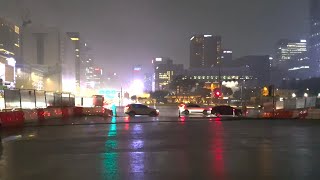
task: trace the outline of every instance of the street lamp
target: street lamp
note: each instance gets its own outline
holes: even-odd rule
[[[292,98],[296,98],[296,94],[294,93],[292,93]]]
[[[308,93],[304,93],[304,97],[307,98],[308,97]]]

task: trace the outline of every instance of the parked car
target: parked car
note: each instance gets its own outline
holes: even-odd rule
[[[234,108],[230,106],[216,106],[211,109],[211,114],[218,116],[234,116],[241,117],[242,115],[242,111],[239,109]]]
[[[203,114],[207,115],[206,114],[210,113],[211,108],[201,107],[200,105],[194,104],[182,104],[179,106],[179,110],[180,114],[188,115],[191,114],[199,114],[199,113]]]
[[[130,115],[128,116],[143,115],[148,115],[154,117],[159,115],[159,111],[157,109],[151,108],[145,105],[141,104],[131,104],[127,105],[124,109],[124,113]]]

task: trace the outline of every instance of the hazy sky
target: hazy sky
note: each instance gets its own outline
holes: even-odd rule
[[[177,63],[182,63],[189,67],[189,40],[193,33],[201,33],[221,35],[223,39],[223,47],[233,50],[235,57],[252,54],[273,54],[274,43],[281,38],[292,38],[297,39],[305,37],[308,30],[308,0],[302,0],[128,0],[124,1],[120,0],[0,0],[0,16],[8,17],[17,20],[19,16],[18,12],[23,8],[30,8],[33,23],[46,24],[53,26],[58,26],[67,31],[79,31],[94,49],[96,64],[105,66],[109,71],[117,71],[118,73],[132,75],[127,73],[134,64],[142,64],[144,69],[150,68],[152,58],[161,56],[170,57]],[[123,65],[125,68],[115,70]]]

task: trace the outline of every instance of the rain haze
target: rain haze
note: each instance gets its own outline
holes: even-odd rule
[[[151,72],[151,60],[156,57],[170,57],[177,63],[181,63],[189,67],[189,39],[194,34],[206,34],[221,35],[223,48],[232,49],[234,58],[250,54],[259,55],[273,55],[274,43],[281,38],[297,39],[297,37],[306,37],[308,32],[308,2],[300,0],[268,0],[263,1],[249,0],[194,0],[190,1],[174,0],[139,0],[131,1],[105,0],[93,0],[89,1],[79,0],[1,0],[0,15],[20,23],[19,13],[29,9],[33,24],[43,24],[49,26],[56,26],[63,30],[80,32],[82,37],[89,43],[93,49],[96,65],[104,67],[107,71],[112,72],[118,69],[117,73],[122,74],[124,79],[132,74],[126,72],[132,69],[133,65],[141,64],[144,72]]]

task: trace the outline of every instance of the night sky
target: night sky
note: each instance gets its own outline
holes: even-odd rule
[[[0,15],[13,20],[19,20],[21,7],[30,8],[32,20],[36,24],[46,24],[52,26],[57,26],[66,31],[79,31],[84,38],[93,48],[97,65],[102,65],[110,71],[116,71],[124,77],[132,73],[125,73],[135,64],[142,64],[145,71],[150,71],[151,59],[158,56],[171,57],[177,63],[183,63],[187,68],[189,64],[189,41],[191,36],[196,33],[222,35],[224,48],[232,49],[235,57],[252,54],[271,54],[277,40],[281,38],[290,38],[295,39],[306,38],[308,31],[308,0],[302,0],[176,0],[73,0],[0,0]],[[21,2],[19,8],[16,2]]]

